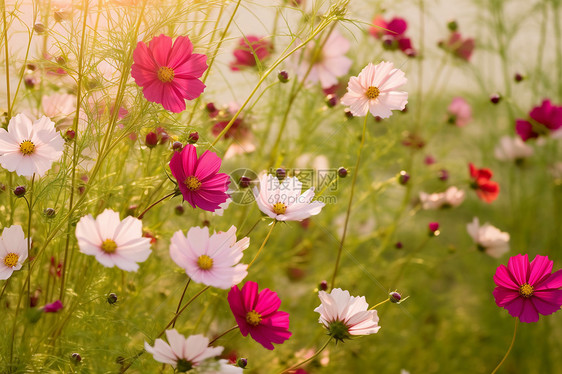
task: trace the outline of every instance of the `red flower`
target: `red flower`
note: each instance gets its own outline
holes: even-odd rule
[[[449,38],[446,42],[441,41],[439,44],[441,47],[450,52],[455,56],[466,61],[469,61],[475,46],[475,42],[474,39],[470,38],[463,39],[460,33],[456,32],[452,32]]]
[[[499,187],[498,183],[491,181],[493,174],[491,170],[486,168],[478,169],[471,163],[469,163],[470,176],[473,180],[472,186],[476,191],[477,194],[480,199],[488,203],[490,203],[496,199],[499,193]]]
[[[244,67],[253,67],[257,65],[257,60],[262,61],[268,58],[273,48],[271,43],[263,38],[255,36],[248,36],[240,39],[238,46],[233,53],[235,60],[230,65],[232,71],[237,71]]]

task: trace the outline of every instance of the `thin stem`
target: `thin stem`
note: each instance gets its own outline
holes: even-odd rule
[[[331,336],[322,347],[312,356],[307,359],[300,362],[280,372],[279,374],[282,374],[287,373],[293,370],[305,365],[316,358],[329,344],[332,340]]]
[[[246,237],[252,232],[262,219],[261,218],[256,221],[256,223],[241,237]]]
[[[257,258],[265,246],[277,222],[276,219],[271,226],[271,227],[268,233],[257,252],[253,259],[248,266],[248,270],[249,269],[251,265],[255,262]]]
[[[2,0],[3,21],[4,25],[3,34],[4,38],[5,52],[6,57],[5,64],[5,69],[6,87],[7,109],[7,119],[10,120],[11,116],[11,101],[10,84],[9,61],[8,35],[8,27],[6,13],[6,7],[5,0]]]
[[[29,194],[29,200],[26,200],[28,207],[28,216],[27,235],[28,235],[27,239],[27,243],[28,257],[32,257],[31,250],[31,223],[32,219],[33,197],[33,189],[34,185],[35,173],[34,173],[31,180],[31,184]],[[31,270],[30,261],[28,261],[27,288],[27,292],[28,302],[27,306],[29,306],[30,294]]]
[[[2,286],[2,291],[0,293],[0,302],[7,288],[9,281],[12,278],[8,278],[5,282],[3,288]]]
[[[505,361],[510,353],[513,347],[515,341],[517,330],[519,319],[517,318],[515,318],[515,323],[513,337],[510,345],[505,355],[501,361],[497,366],[492,372],[491,374],[495,374]]]
[[[138,219],[142,219],[147,212],[153,207],[166,199],[174,195],[175,195],[176,192],[175,191],[165,196],[149,206],[138,216]]]
[[[368,114],[365,117],[362,132],[362,134],[357,160],[353,174],[350,196],[348,205],[346,215],[342,236],[339,247],[335,265],[334,270],[332,277],[330,289],[333,289],[334,287],[342,252],[346,236],[351,210],[355,187],[357,179],[360,163],[362,149],[364,145],[365,139]]]
[[[235,330],[236,329],[240,327],[237,325],[235,325],[222,333],[213,339],[208,345],[208,346],[212,346],[216,341],[230,332]]]
[[[188,287],[191,281],[191,278],[188,278],[188,280],[183,291],[177,307],[175,314],[177,315],[181,307],[182,302]],[[175,327],[175,322],[177,321],[174,321],[172,325],[172,327]]]
[[[383,301],[376,304],[370,308],[368,309],[371,310],[376,309],[377,307],[386,303],[391,300],[389,299],[391,298],[387,298],[387,299]]]
[[[422,248],[426,245],[431,238],[432,237],[428,237],[415,249],[412,251],[400,269],[396,277],[391,284],[392,284],[392,287],[396,287],[398,283],[403,275],[406,268],[409,264],[415,255],[420,252]]]

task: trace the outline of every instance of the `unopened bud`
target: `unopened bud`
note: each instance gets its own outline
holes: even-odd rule
[[[183,146],[182,142],[176,141],[172,144],[172,148],[174,151],[178,151],[182,150]]]
[[[239,186],[242,188],[247,188],[251,185],[252,179],[246,176],[241,176],[239,180]]]
[[[392,303],[399,303],[402,298],[402,296],[397,292],[392,292],[389,294],[389,298]]]
[[[453,32],[458,30],[458,24],[456,20],[450,20],[447,24],[447,28],[451,31]]]
[[[72,353],[70,358],[73,363],[76,364],[80,363],[82,360],[80,354],[76,353]]]
[[[183,215],[185,210],[183,206],[181,205],[177,205],[175,208],[175,214],[179,216]]]
[[[114,293],[110,293],[107,297],[107,302],[111,305],[115,304],[117,302],[118,298],[116,294]]]
[[[340,178],[344,178],[347,177],[348,173],[348,170],[346,168],[342,167],[341,166],[338,170],[338,175]]]
[[[490,99],[491,103],[496,104],[497,104],[501,101],[501,97],[500,94],[495,93],[497,94],[491,94]]]
[[[36,23],[35,23],[33,27],[35,33],[36,32],[37,34],[41,34],[45,32],[46,30],[45,24],[38,22]]]
[[[287,174],[285,169],[283,168],[278,168],[276,171],[276,177],[280,180],[284,179],[285,178]]]
[[[327,95],[325,101],[326,99],[326,105],[331,108],[337,105],[338,99],[336,95],[330,94],[331,95]]]
[[[191,132],[188,137],[188,141],[190,144],[194,144],[198,142],[199,138],[199,136],[198,132]]]
[[[15,196],[17,197],[21,197],[25,196],[26,192],[26,190],[25,186],[17,186],[13,191]]]
[[[158,136],[154,131],[153,133],[152,131],[148,133],[145,138],[145,145],[150,148],[154,148],[158,143]]]
[[[323,280],[319,285],[319,290],[324,291],[326,291],[328,289],[328,285],[326,280]]]
[[[405,171],[401,171],[399,175],[398,180],[401,185],[406,185],[410,178],[410,175]]]
[[[281,83],[287,83],[289,80],[289,75],[287,71],[283,70],[278,73],[278,78]]]
[[[245,368],[247,365],[247,359],[245,358],[240,358],[239,360],[238,358],[236,365],[241,368]]]
[[[45,209],[44,209],[43,213],[46,218],[53,218],[56,214],[56,213],[55,209],[51,208],[47,208]]]

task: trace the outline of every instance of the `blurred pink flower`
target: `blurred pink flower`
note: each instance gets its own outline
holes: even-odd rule
[[[533,148],[523,142],[523,140],[518,137],[503,136],[500,140],[494,151],[494,154],[497,159],[501,161],[511,161],[520,162],[527,158],[532,156],[534,151]]]
[[[187,36],[178,36],[172,46],[172,38],[162,34],[150,41],[148,46],[142,41],[138,43],[133,55],[134,63],[131,68],[131,75],[139,86],[143,87],[143,94],[148,101],[159,103],[166,109],[176,113],[186,110],[185,99],[192,100],[200,96],[206,86],[198,79],[207,68],[205,55],[192,53],[193,45]]]
[[[396,90],[408,82],[403,71],[394,68],[393,62],[382,62],[375,66],[371,62],[361,71],[357,77],[351,77],[348,84],[347,92],[341,100],[342,104],[347,105],[354,116],[365,116],[369,112],[374,116],[384,118],[389,118],[392,114],[392,110],[400,110],[404,109],[407,103],[408,93],[403,91]]]
[[[542,102],[541,106],[535,107],[529,113],[530,120],[516,119],[516,131],[524,142],[533,138],[537,138],[541,135],[547,135],[558,130],[562,130],[562,106],[552,105],[550,100],[546,99]]]
[[[61,301],[60,300],[56,300],[55,302],[48,304],[46,304],[43,308],[43,312],[48,313],[54,313],[58,311],[63,308],[63,305]]]
[[[452,32],[449,37],[448,41],[441,41],[439,44],[442,48],[451,53],[455,56],[466,61],[469,61],[475,46],[475,42],[474,39],[470,38],[463,39],[459,32]]]
[[[497,228],[488,223],[480,225],[478,217],[474,217],[473,221],[467,225],[467,231],[476,244],[479,250],[494,258],[498,258],[509,251],[509,244],[510,236],[507,232],[502,232]]]
[[[257,65],[257,60],[262,62],[269,57],[273,47],[271,43],[263,37],[259,37],[250,35],[240,39],[239,44],[233,53],[235,60],[230,63],[230,70],[237,71],[245,67],[253,67]]]
[[[224,203],[230,197],[226,192],[231,178],[226,174],[222,173],[218,173],[222,161],[214,152],[206,151],[198,158],[195,146],[187,143],[180,152],[175,152],[169,164],[172,174],[176,179],[178,183],[178,187],[184,199],[194,208],[198,207],[204,210],[212,212],[220,208],[220,204]]]
[[[384,47],[391,50],[399,49],[407,55],[412,57],[416,55],[416,52],[412,45],[411,41],[412,40],[405,35],[408,25],[405,19],[397,17],[392,18],[388,23],[380,16],[376,16],[373,20],[373,24],[369,30],[371,35],[378,39],[382,39]]]
[[[548,315],[558,311],[562,305],[562,269],[552,273],[553,263],[547,256],[537,255],[530,264],[528,256],[519,254],[508,259],[508,267],[502,264],[498,267],[494,276],[495,287],[493,294],[497,305],[507,310],[511,316],[518,317],[520,321],[525,323],[538,322],[539,314]]]
[[[449,119],[449,123],[454,124],[457,126],[462,127],[472,121],[472,112],[471,107],[465,99],[461,97],[454,97],[448,108]]]
[[[257,283],[249,281],[244,284],[241,290],[235,285],[228,294],[228,301],[233,314],[239,327],[240,331],[243,336],[250,334],[253,339],[267,349],[271,350],[275,349],[272,343],[281,344],[288,339],[293,334],[288,331],[289,325],[289,313],[277,310],[281,306],[281,301],[276,293],[266,288],[260,292]]]
[[[297,69],[297,74],[300,79],[306,78],[306,82],[312,84],[320,82],[322,88],[328,88],[338,83],[338,78],[347,74],[352,64],[351,60],[345,56],[350,47],[349,41],[334,29],[320,50],[317,52],[316,45],[312,44],[305,50],[303,59]]]

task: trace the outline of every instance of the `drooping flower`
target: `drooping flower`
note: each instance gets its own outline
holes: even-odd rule
[[[349,291],[337,288],[328,293],[320,290],[318,295],[321,301],[321,305],[317,307],[314,311],[320,314],[319,322],[327,329],[330,336],[339,341],[347,339],[354,335],[370,335],[378,332],[380,328],[378,325],[379,318],[376,310],[370,310],[364,296],[359,297],[351,296]]]
[[[311,201],[314,197],[314,188],[312,187],[305,192],[301,194],[302,188],[302,184],[296,177],[286,178],[280,183],[276,176],[269,174],[264,174],[260,179],[259,191],[257,186],[253,188],[253,193],[257,204],[260,210],[271,218],[281,221],[301,221],[311,216],[319,214],[326,203],[318,201]]]
[[[224,173],[218,173],[222,161],[216,154],[207,150],[198,158],[195,146],[187,143],[180,152],[175,152],[169,164],[172,174],[178,182],[178,187],[184,199],[194,208],[198,207],[204,210],[212,212],[220,208],[220,204],[224,203],[230,197],[226,192],[230,182],[230,177]]]
[[[240,38],[238,46],[233,53],[235,60],[229,64],[232,71],[237,71],[245,67],[253,67],[257,65],[257,61],[263,61],[269,57],[273,48],[272,44],[266,38],[250,35]]]
[[[298,67],[296,72],[299,79],[305,79],[306,75],[306,82],[312,84],[319,82],[322,88],[328,88],[338,83],[338,78],[347,74],[352,64],[352,60],[345,56],[350,47],[350,42],[336,30],[333,30],[320,50],[313,44],[306,48],[304,52],[304,56]]]
[[[471,163],[469,163],[469,167],[470,175],[473,181],[471,187],[476,190],[476,192],[479,198],[487,203],[491,203],[498,197],[499,193],[499,187],[498,183],[491,181],[493,174],[491,170],[487,168],[478,169]]]
[[[186,338],[174,329],[166,330],[167,343],[162,339],[155,339],[154,346],[150,346],[146,341],[144,344],[145,349],[148,353],[152,354],[154,359],[159,362],[170,365],[179,372],[185,372],[201,366],[204,362],[210,358],[218,356],[222,353],[224,347],[208,347],[209,339],[202,335],[192,335]]]
[[[4,280],[9,278],[15,270],[20,270],[24,262],[28,256],[28,249],[27,240],[20,225],[13,225],[3,229],[0,239],[0,280]]]
[[[474,217],[473,221],[467,225],[467,231],[477,245],[478,250],[482,251],[492,257],[497,258],[501,257],[505,253],[509,251],[509,246],[510,234],[501,231],[488,223],[480,226],[478,217]]]
[[[172,37],[161,34],[150,41],[148,46],[142,41],[138,43],[133,55],[134,63],[131,68],[131,75],[139,86],[143,87],[143,94],[148,101],[159,103],[166,109],[175,113],[179,113],[186,109],[185,99],[192,100],[200,96],[206,87],[199,79],[207,68],[206,55],[193,53],[193,45],[187,36],[180,36],[172,43]]]
[[[493,294],[497,305],[507,310],[511,316],[518,317],[521,322],[528,323],[539,321],[539,314],[549,315],[561,309],[562,303],[562,269],[552,273],[553,263],[547,256],[536,255],[533,261],[529,263],[528,255],[517,254],[509,259],[507,267],[503,264],[498,267],[494,276],[495,287]]]
[[[503,136],[500,140],[494,151],[494,154],[497,159],[501,161],[514,161],[517,163],[519,163],[525,159],[533,155],[533,148],[524,143],[524,141],[517,137]]]
[[[369,31],[371,35],[378,39],[382,39],[383,47],[390,50],[394,50],[399,49],[408,56],[413,57],[416,55],[416,51],[412,46],[411,39],[405,35],[408,25],[405,19],[397,17],[392,18],[388,23],[380,16],[376,16],[373,20],[373,24]]]
[[[253,339],[267,349],[271,350],[275,349],[272,343],[281,344],[288,339],[293,334],[288,331],[289,325],[289,314],[278,309],[282,303],[276,293],[266,288],[259,292],[257,283],[249,281],[244,284],[241,290],[236,285],[231,289],[228,295],[228,301],[232,312],[243,336],[250,334]]]
[[[392,110],[403,110],[407,103],[408,93],[403,91],[396,90],[408,82],[403,71],[394,68],[393,62],[382,62],[375,66],[371,62],[361,71],[357,77],[351,77],[348,84],[347,92],[341,100],[342,104],[347,105],[354,116],[364,116],[369,112],[374,116],[382,118],[389,118],[392,114]]]
[[[472,111],[470,106],[464,98],[460,97],[454,97],[447,109],[449,115],[448,122],[457,126],[462,127],[472,121]]]
[[[185,237],[181,230],[174,233],[171,240],[170,255],[177,265],[185,269],[187,275],[195,282],[218,288],[227,289],[239,283],[246,277],[248,265],[238,263],[243,255],[243,251],[248,248],[250,240],[246,237],[237,242],[236,237],[236,227],[232,226],[227,232],[215,233],[209,237],[209,227],[192,227]]]
[[[83,216],[76,225],[76,235],[81,253],[95,256],[96,260],[106,267],[111,267],[115,266],[125,271],[136,271],[140,266],[136,263],[145,261],[151,253],[150,242],[150,238],[143,237],[142,228],[142,221],[134,217],[130,216],[121,221],[118,213],[109,209],[107,209],[94,219],[91,215]]]
[[[15,171],[19,176],[43,176],[51,167],[52,163],[60,158],[63,152],[64,141],[60,134],[55,130],[54,123],[45,116],[34,122],[23,114],[18,114],[10,120],[8,127],[8,131],[0,127],[0,165],[11,172]]]
[[[466,61],[469,61],[475,47],[475,41],[471,38],[465,38],[464,40],[460,33],[455,31],[451,33],[448,40],[439,42],[439,46],[456,57]]]
[[[548,135],[552,132],[562,129],[562,106],[552,105],[551,100],[545,99],[540,106],[534,107],[529,114],[530,120],[518,119],[516,121],[516,131],[523,141],[526,141],[530,139],[537,138],[541,135]]]
[[[422,204],[422,208],[426,210],[432,210],[449,207],[456,207],[460,205],[464,200],[465,196],[465,192],[461,190],[454,186],[450,186],[445,192],[440,193],[428,194],[424,192],[420,192],[419,196]]]

